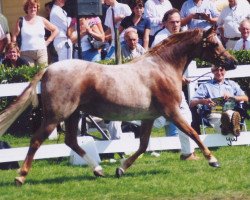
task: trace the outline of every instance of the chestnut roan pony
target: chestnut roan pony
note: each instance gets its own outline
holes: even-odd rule
[[[81,60],[67,60],[58,62],[51,65],[46,69],[38,73],[29,85],[12,105],[2,112],[0,116],[0,134],[3,134],[10,125],[25,108],[32,103],[37,105],[37,95],[35,89],[37,84],[41,79],[41,99],[43,111],[43,119],[41,127],[37,130],[31,140],[29,149],[25,160],[19,172],[20,176],[15,178],[16,184],[22,185],[31,167],[33,158],[36,152],[43,142],[57,126],[61,121],[65,121],[66,129],[65,143],[83,158],[89,165],[96,176],[103,176],[102,168],[78,145],[76,136],[79,110],[91,115],[100,117],[107,120],[118,120],[122,121],[141,120],[141,129],[139,149],[131,156],[122,163],[120,167],[116,169],[116,176],[120,177],[147,148],[154,119],[160,116],[164,116],[173,121],[178,128],[184,132],[196,142],[211,166],[218,167],[219,163],[207,147],[203,144],[195,130],[188,125],[179,110],[181,100],[182,82],[182,77],[183,73],[191,61],[195,58],[199,58],[213,63],[217,65],[223,65],[227,70],[235,68],[236,61],[223,47],[219,41],[213,28],[206,31],[198,29],[173,35],[161,43],[150,50],[144,55],[126,64],[121,65],[109,66]]]

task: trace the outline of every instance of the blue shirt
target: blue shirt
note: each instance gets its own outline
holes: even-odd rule
[[[143,40],[145,29],[149,29],[150,31],[151,27],[149,18],[141,18],[139,22],[135,25],[133,21],[133,16],[135,15],[131,14],[131,15],[124,18],[121,22],[120,26],[124,28],[125,29],[129,28],[127,27],[132,27],[136,29],[137,29],[137,31],[139,39],[139,44],[143,46]]]
[[[182,18],[184,18],[188,16],[192,13],[203,13],[210,14],[211,17],[214,18],[219,16],[219,13],[216,8],[214,4],[209,0],[203,0],[201,5],[198,7],[194,2],[194,0],[187,0],[182,6],[180,13]],[[199,19],[192,19],[187,25],[189,29],[202,28],[207,30],[208,29],[212,26],[208,21]]]
[[[245,95],[244,91],[243,91],[237,83],[231,80],[223,80],[225,81],[221,84],[215,81],[215,80],[211,80],[209,81],[201,84],[196,91],[194,96],[193,99],[199,99],[214,98],[223,97],[225,93],[229,93],[232,96],[238,96]]]

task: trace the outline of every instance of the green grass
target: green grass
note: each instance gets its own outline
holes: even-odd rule
[[[29,200],[32,199],[65,199],[69,200],[74,199],[105,199],[120,199],[124,200],[135,199],[157,200],[174,199],[206,199],[210,200],[231,199],[250,199],[250,146],[233,146],[213,149],[214,154],[221,163],[221,168],[216,169],[209,166],[199,150],[195,151],[202,158],[198,161],[179,161],[179,152],[167,151],[162,152],[160,158],[153,157],[148,153],[144,154],[142,158],[138,159],[134,165],[130,168],[122,178],[118,179],[114,177],[115,168],[119,166],[119,162],[115,163],[102,162],[101,164],[104,169],[106,177],[102,178],[95,178],[89,168],[85,166],[70,166],[68,158],[59,159],[37,160],[33,161],[33,167],[28,176],[25,184],[20,189],[14,185],[14,177],[17,175],[16,170],[0,170],[0,200],[25,199]],[[13,146],[26,146],[29,142],[29,138],[15,138],[9,135],[5,135],[0,139],[7,141]],[[152,134],[158,136],[163,134],[163,130],[156,131]],[[56,143],[56,141],[48,141],[45,143]],[[63,140],[62,136],[59,142]]]

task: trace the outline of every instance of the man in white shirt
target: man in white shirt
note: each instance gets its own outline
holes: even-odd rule
[[[250,7],[249,3],[238,3],[238,0],[228,0],[229,4],[229,5],[222,10],[218,20],[217,23],[218,24],[221,37],[221,39],[227,50],[228,49],[233,49],[237,41],[241,38],[241,34],[239,30],[239,28],[240,22],[250,14]]]
[[[138,43],[139,38],[138,37],[137,29],[133,28],[134,27],[130,27],[126,29],[124,35],[125,42],[122,44],[121,49],[122,58],[125,60],[128,59],[133,59],[142,55],[146,52],[144,48]]]
[[[240,24],[239,30],[240,30],[242,38],[236,42],[235,47],[234,45],[234,50],[250,50],[250,19],[244,19]]]
[[[153,41],[152,41],[156,32],[162,28],[162,19],[164,15],[168,10],[172,9],[172,5],[169,0],[147,0],[145,4],[144,12],[144,16],[150,19],[151,24],[150,39],[150,47],[151,45]]]
[[[55,0],[55,2],[51,10],[50,15],[50,22],[56,26],[59,30],[59,34],[55,37],[54,42],[54,46],[58,55],[58,60],[72,59],[72,53],[73,47],[72,49],[72,44],[71,40],[67,37],[67,30],[71,22],[71,18],[69,17],[67,17],[67,13],[61,8],[65,5],[65,1],[67,0]]]
[[[165,28],[156,34],[155,39],[152,45],[153,46],[157,45],[159,43],[163,40],[167,38],[172,34],[180,32],[181,26],[181,18],[180,13],[177,9],[173,8],[166,12],[162,20],[162,22]],[[170,122],[169,126],[170,125],[169,129],[173,129],[168,131],[173,133],[175,126],[175,131],[178,133],[181,145],[181,154],[180,159],[183,160],[196,160],[200,159],[196,156],[194,152],[194,148],[191,144],[190,138],[184,133],[178,129],[177,128],[174,124]],[[188,123],[191,124],[192,120],[192,116],[191,112],[187,103],[183,91],[182,94],[182,101],[180,107],[180,109],[182,114],[185,118]],[[157,120],[161,121],[166,120],[162,117],[155,119],[155,123],[157,123]],[[183,79],[183,83],[186,84],[189,82],[184,76]]]
[[[132,12],[130,8],[127,4],[120,3],[115,0],[105,0],[105,4],[109,5],[110,6],[107,11],[104,24],[108,27],[108,29],[105,33],[106,40],[111,40],[111,45],[108,52],[106,57],[107,59],[114,58],[115,46],[115,37],[114,24],[116,28],[118,28],[122,20],[123,19],[127,16],[131,15]],[[114,22],[113,19],[113,14],[114,16]]]

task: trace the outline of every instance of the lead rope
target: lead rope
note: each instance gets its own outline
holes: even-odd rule
[[[209,72],[205,73],[203,75],[197,76],[190,76],[186,78],[192,78],[197,77],[195,79],[190,81],[190,82],[194,82],[201,78],[207,76],[205,75],[209,74],[213,72]],[[211,78],[210,75],[209,77]]]

